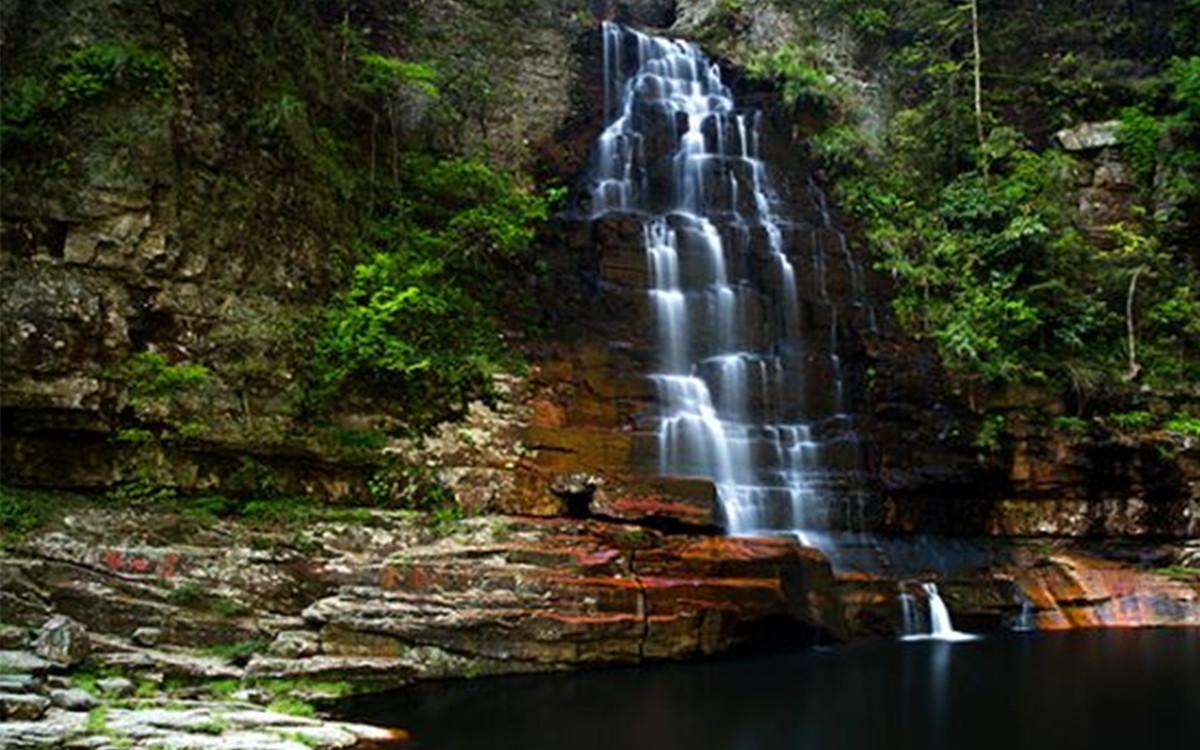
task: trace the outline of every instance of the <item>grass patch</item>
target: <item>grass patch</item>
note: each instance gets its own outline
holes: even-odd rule
[[[268,710],[274,712],[303,717],[312,717],[316,715],[316,709],[310,704],[301,700],[289,697],[279,697],[272,701],[268,706]]]
[[[1155,572],[1173,579],[1191,583],[1200,583],[1200,567],[1184,565],[1174,565],[1156,569]]]
[[[89,712],[86,724],[86,728],[89,733],[105,735],[111,732],[107,726],[109,711],[107,707],[101,706],[93,709]]]
[[[215,719],[189,726],[189,731],[217,736],[223,734],[230,725],[226,722],[218,719]]]

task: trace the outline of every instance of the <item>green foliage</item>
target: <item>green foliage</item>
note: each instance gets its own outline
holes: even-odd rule
[[[150,443],[156,439],[154,435],[151,431],[140,428],[119,429],[114,437],[117,442],[135,445],[142,445]]]
[[[205,597],[205,589],[199,584],[193,581],[189,581],[181,584],[172,589],[168,596],[168,600],[172,603],[179,606],[192,606],[202,601]]]
[[[1163,425],[1163,429],[1187,437],[1200,438],[1200,418],[1184,415],[1178,415],[1167,420]]]
[[[1200,58],[1180,58],[1167,64],[1159,86],[1146,86],[1142,101],[1115,92],[1114,77],[1087,64],[1093,52],[1058,54],[1048,75],[1063,84],[1048,94],[1045,81],[1000,73],[1008,61],[988,55],[988,49],[1008,43],[1004,33],[1029,26],[1026,18],[1003,9],[983,7],[985,142],[979,143],[971,97],[970,19],[965,6],[922,2],[822,0],[816,4],[783,3],[829,23],[850,26],[894,99],[892,116],[882,131],[852,105],[854,85],[829,78],[815,39],[783,47],[753,63],[752,74],[775,80],[798,115],[825,114],[825,125],[807,140],[808,149],[832,178],[840,207],[861,219],[878,267],[895,280],[894,306],[900,321],[910,332],[935,342],[948,368],[961,379],[990,383],[1035,382],[1072,389],[1080,399],[1129,389],[1127,317],[1134,323],[1139,382],[1166,388],[1186,387],[1200,378],[1196,265],[1186,253],[1200,199],[1200,155],[1196,114],[1200,109]],[[1035,112],[1042,119],[1059,94],[1088,100],[1064,108],[1102,120],[1124,105],[1120,138],[1145,186],[1146,210],[1137,209],[1138,220],[1109,229],[1103,242],[1081,231],[1077,209],[1077,163],[1062,151],[1032,147],[1048,138],[1018,118],[1007,124],[989,113]],[[1131,316],[1125,310],[1133,274],[1139,275]],[[1104,86],[1087,79],[1093,73],[1108,77]],[[1038,90],[1036,101],[1016,101]]]
[[[979,427],[974,443],[976,447],[989,452],[999,451],[1003,444],[1003,439],[1006,432],[1006,421],[1003,414],[990,414],[984,418]]]
[[[193,390],[207,383],[209,378],[208,368],[201,364],[186,362],[172,364],[163,353],[149,351],[133,355],[117,373],[127,381],[131,401],[136,404],[144,404],[170,398],[179,394]]]
[[[364,90],[374,93],[389,93],[406,86],[413,86],[429,96],[439,96],[439,91],[436,84],[438,76],[436,69],[427,63],[414,63],[371,51],[360,51],[358,58],[363,70],[359,84]]]
[[[229,481],[232,488],[241,493],[264,499],[279,497],[282,493],[281,480],[277,472],[264,464],[249,457],[243,457],[239,467],[230,477]]]
[[[1145,112],[1143,107],[1126,107],[1120,113],[1121,124],[1118,134],[1133,167],[1144,180],[1152,177],[1157,163],[1157,154],[1160,142],[1165,132],[1164,124],[1153,116]]]
[[[269,711],[303,717],[312,717],[316,715],[316,709],[309,703],[292,697],[281,696],[272,701],[268,706]]]
[[[1129,431],[1137,431],[1144,430],[1154,425],[1155,419],[1151,413],[1144,411],[1132,411],[1130,412],[1116,413],[1108,415],[1106,419],[1120,430]]]
[[[0,550],[21,541],[26,535],[49,522],[62,509],[63,497],[42,492],[14,488],[0,485]]]
[[[795,110],[812,111],[822,115],[834,112],[844,94],[843,87],[834,76],[822,69],[813,51],[794,44],[785,44],[772,52],[752,60],[747,69],[752,77],[762,80],[774,80],[780,86],[784,102]]]
[[[93,709],[89,712],[85,726],[88,733],[95,735],[105,735],[111,733],[108,725],[109,709],[104,706],[100,706]]]
[[[217,719],[207,720],[207,721],[192,723],[188,725],[188,731],[197,732],[211,735],[218,736],[224,733],[224,731],[230,727],[228,723]]]
[[[326,393],[336,392],[347,382],[387,392],[400,400],[416,428],[441,420],[461,408],[467,400],[485,393],[491,375],[507,353],[493,319],[504,299],[500,282],[511,265],[520,261],[533,242],[537,225],[549,215],[550,199],[523,189],[512,175],[492,170],[480,161],[432,158],[411,153],[403,160],[401,193],[387,218],[377,221],[359,247],[359,259],[349,290],[329,313],[316,361],[319,383]]]
[[[144,509],[169,507],[175,505],[179,499],[178,491],[172,487],[163,485],[148,478],[139,478],[132,481],[119,484],[109,489],[104,496],[104,502],[113,504]]]
[[[1184,565],[1174,565],[1156,569],[1156,573],[1178,580],[1190,583],[1200,583],[1200,567]]]
[[[150,50],[126,40],[103,40],[86,46],[51,62],[43,74],[16,78],[5,83],[0,101],[0,140],[6,148],[19,144],[27,146],[46,145],[59,126],[57,120],[79,105],[102,98],[115,91],[145,95],[160,101],[168,100],[174,84],[174,68],[164,54],[156,50]]]
[[[1080,433],[1086,431],[1088,425],[1087,421],[1078,417],[1067,415],[1059,415],[1052,419],[1051,424],[1054,429],[1064,432],[1075,433]]]
[[[375,452],[385,447],[388,441],[387,435],[377,430],[365,430],[335,429],[332,434],[332,439],[335,444],[343,448],[353,451]]]
[[[658,539],[654,533],[643,529],[626,529],[617,533],[615,540],[620,547],[631,550],[635,550],[652,548],[658,546]]]
[[[248,613],[249,609],[246,604],[238,600],[228,597],[219,597],[211,601],[210,609],[215,613],[225,617],[239,617]]]
[[[452,491],[438,480],[434,472],[421,464],[391,463],[379,469],[367,484],[373,504],[377,507],[412,510],[426,512],[455,504]]]

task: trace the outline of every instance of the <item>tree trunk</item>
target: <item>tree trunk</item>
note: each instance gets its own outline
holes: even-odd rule
[[[978,5],[978,0],[970,0],[972,26],[973,48],[974,90],[974,106],[976,123],[977,137],[981,150],[985,141],[984,132],[981,88],[981,56],[979,30]],[[988,171],[988,164],[985,158],[981,160],[983,174],[986,181]]]
[[[1133,381],[1140,375],[1141,367],[1137,362],[1136,357],[1135,324],[1134,325],[1133,308],[1137,281],[1140,274],[1146,270],[1145,266],[1140,266],[1133,271],[1127,295],[1126,310],[1126,322],[1128,342],[1128,371],[1125,377],[1126,381]]]

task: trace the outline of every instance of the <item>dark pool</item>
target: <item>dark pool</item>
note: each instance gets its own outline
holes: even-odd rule
[[[993,636],[970,642],[873,643],[763,657],[548,676],[506,678],[430,685],[348,704],[349,718],[405,728],[423,750],[568,750],[664,748],[699,750],[1008,748],[1129,748],[1133,750],[1200,749],[1200,630],[1143,630]]]

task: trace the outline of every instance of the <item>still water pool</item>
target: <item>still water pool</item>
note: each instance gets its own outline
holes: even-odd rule
[[[1200,630],[1133,630],[1042,634],[997,635],[966,642],[879,642],[758,657],[558,675],[487,679],[461,683],[432,684],[350,702],[345,709],[348,718],[405,728],[422,750],[653,750],[775,750],[1037,748],[1200,749]]]

